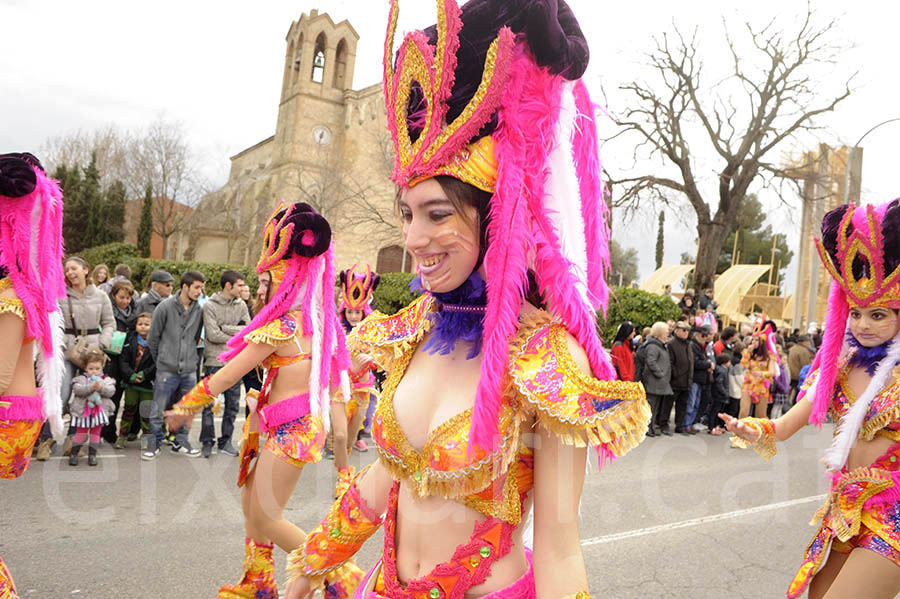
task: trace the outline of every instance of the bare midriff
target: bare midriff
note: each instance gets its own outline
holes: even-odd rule
[[[847,467],[851,471],[857,468],[869,466],[888,451],[897,441],[881,435],[876,435],[871,441],[859,437],[849,452]],[[864,393],[871,379],[867,372],[861,368],[853,368],[847,375],[847,384],[854,397],[857,398]],[[886,387],[891,385],[894,381],[889,381]]]
[[[307,359],[279,368],[271,389],[269,393],[268,406],[285,399],[309,392],[310,387],[309,382],[311,371],[311,360]],[[299,337],[299,343],[288,343],[279,347],[275,355],[283,357],[292,357],[301,352],[307,352],[311,344],[311,337]]]
[[[468,543],[476,522],[485,519],[484,515],[455,501],[438,497],[415,497],[409,493],[406,484],[401,484],[398,506],[396,537],[398,577],[402,583],[428,575],[436,565],[450,560],[458,546]],[[522,543],[522,532],[525,522],[524,517],[513,535],[514,543],[511,552],[494,563],[491,568],[491,573],[485,582],[466,591],[465,596],[475,598],[508,587],[525,574],[528,568]]]

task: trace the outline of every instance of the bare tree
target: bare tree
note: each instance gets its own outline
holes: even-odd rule
[[[184,230],[186,222],[201,196],[203,190],[190,147],[187,142],[183,127],[180,123],[170,122],[160,118],[149,126],[147,130],[137,137],[132,145],[130,156],[132,173],[131,184],[141,186],[132,193],[137,197],[141,188],[149,182],[154,190],[152,207],[154,232],[161,237],[163,245],[163,257],[167,259],[169,237]]]
[[[386,132],[379,136],[385,138],[387,146],[378,139],[374,140],[378,155],[369,157],[376,166],[377,176],[365,175],[356,171],[352,162],[340,152],[321,148],[317,151],[321,153],[313,163],[323,166],[308,167],[299,164],[290,178],[292,189],[299,193],[299,200],[310,204],[336,228],[347,228],[366,231],[367,237],[379,243],[397,241],[397,220],[392,209],[392,204],[387,198],[391,192],[389,177],[392,163],[386,163],[385,152],[392,152],[392,145]]]
[[[738,212],[751,184],[759,178],[766,184],[792,176],[770,158],[777,146],[803,133],[817,130],[814,118],[832,110],[851,94],[851,76],[841,86],[841,91],[830,95],[819,90],[814,75],[830,73],[842,48],[829,40],[840,26],[834,19],[822,26],[814,25],[812,9],[807,6],[806,17],[794,33],[779,29],[774,19],[762,28],[745,23],[750,49],[746,54],[738,49],[726,26],[725,34],[732,61],[729,75],[710,86],[703,79],[703,63],[698,57],[697,31],[689,38],[675,27],[673,33],[655,38],[656,46],[648,58],[658,81],[653,85],[635,81],[620,87],[632,98],[631,107],[615,119],[622,133],[634,133],[639,138],[634,157],[644,151],[651,157],[660,158],[673,172],[672,176],[651,173],[633,177],[610,178],[618,197],[613,204],[633,211],[643,199],[667,202],[684,196],[696,214],[699,240],[694,283],[700,287],[712,286],[716,264],[723,243],[736,224]],[[700,190],[703,173],[697,170],[697,156],[703,146],[710,147],[723,163],[717,170],[718,194],[715,212]]]
[[[90,163],[93,153],[96,157],[96,164],[101,176],[100,184],[105,190],[116,181],[124,182],[132,197],[139,197],[143,189],[136,189],[130,183],[133,174],[130,167],[129,154],[134,142],[133,134],[110,125],[91,132],[87,132],[79,130],[47,139],[42,145],[41,158],[49,172],[60,166],[71,167],[85,167]]]

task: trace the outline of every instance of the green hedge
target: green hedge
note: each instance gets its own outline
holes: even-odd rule
[[[374,294],[374,306],[376,310],[386,314],[393,314],[412,302],[418,296],[409,290],[409,282],[413,279],[415,275],[411,273],[386,273],[381,275],[381,281]]]
[[[681,312],[677,305],[670,298],[636,289],[624,287],[616,287],[611,289],[606,321],[598,312],[598,323],[601,333],[606,345],[610,347],[620,324],[625,321],[631,321],[635,326],[638,335],[644,327],[650,326],[657,321],[665,321],[678,318]]]
[[[188,270],[195,270],[203,273],[206,278],[206,294],[211,295],[220,289],[219,281],[223,271],[230,269],[242,273],[247,283],[254,291],[258,284],[258,277],[253,267],[200,262],[151,259],[138,257],[136,247],[127,243],[113,243],[86,249],[80,255],[92,266],[102,263],[107,264],[112,272],[117,264],[122,263],[128,264],[132,270],[132,281],[139,290],[144,290],[149,284],[149,278],[153,271],[160,269],[168,271],[176,280],[176,289],[181,275]]]

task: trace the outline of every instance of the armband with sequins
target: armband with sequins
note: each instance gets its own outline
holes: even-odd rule
[[[575,594],[566,596],[562,599],[592,599],[590,593],[586,591],[581,591]]]
[[[215,396],[211,394],[208,383],[209,377],[205,377],[193,388],[182,397],[182,399],[173,406],[173,410],[176,414],[183,415],[193,415],[215,402]]]
[[[302,576],[309,578],[313,587],[318,586],[323,579],[330,579],[339,569],[349,566],[348,562],[378,529],[382,523],[382,517],[374,512],[359,495],[358,483],[369,467],[360,471],[349,487],[332,506],[324,519],[314,530],[309,533],[304,544],[289,554],[287,561],[288,579],[293,580]]]
[[[747,417],[740,420],[744,425],[754,431],[759,432],[759,438],[754,442],[748,441],[736,435],[731,436],[731,446],[744,449],[752,447],[759,455],[769,460],[777,454],[775,431],[775,427],[774,422],[768,419],[761,419],[753,417]]]

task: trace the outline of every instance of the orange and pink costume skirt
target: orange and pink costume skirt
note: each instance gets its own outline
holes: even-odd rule
[[[0,396],[0,478],[12,479],[21,476],[29,466],[33,447],[38,437],[43,420],[42,411],[42,396],[39,388],[37,394],[33,396]]]
[[[310,415],[309,393],[305,393],[285,399],[273,404],[258,406],[252,418],[248,418],[244,424],[238,485],[242,486],[251,468],[251,462],[258,456],[259,446],[259,434],[264,432],[268,435],[263,448],[282,460],[301,468],[306,464],[320,461],[325,441],[325,430],[321,417]]]
[[[830,492],[825,503],[816,514],[813,523],[820,522],[820,527],[806,551],[803,563],[788,590],[787,597],[793,599],[802,596],[813,578],[827,559],[830,551],[848,553],[858,547],[868,549],[879,554],[900,566],[900,443],[896,443],[888,451],[869,466],[849,471],[845,468],[834,476]]]

